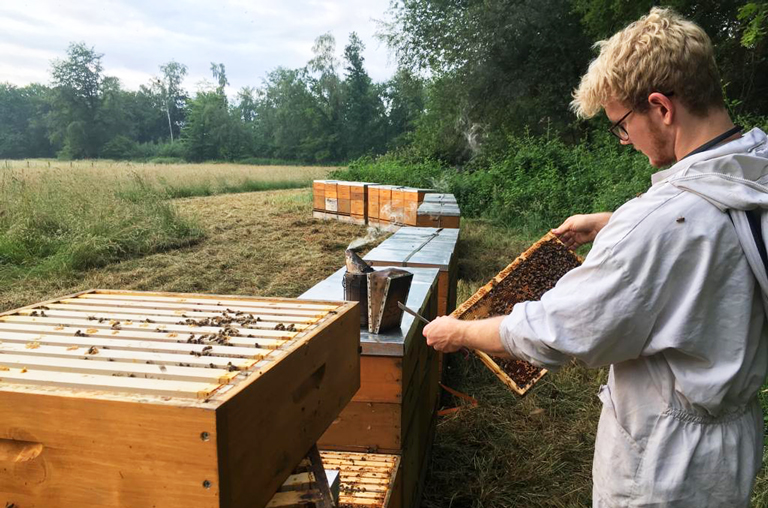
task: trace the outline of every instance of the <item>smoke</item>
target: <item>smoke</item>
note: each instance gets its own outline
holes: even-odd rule
[[[366,236],[358,238],[352,241],[347,248],[351,250],[359,250],[364,248],[370,244],[378,240],[382,235],[387,234],[384,230],[374,227],[368,227]]]

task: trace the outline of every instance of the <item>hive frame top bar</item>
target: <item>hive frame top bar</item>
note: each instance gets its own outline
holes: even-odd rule
[[[0,313],[0,391],[8,391],[124,401],[128,400],[180,406],[215,408],[252,382],[355,304],[353,303],[220,295],[102,290],[89,290]]]
[[[403,356],[408,341],[412,338],[419,324],[409,313],[404,313],[400,328],[377,334],[369,333],[366,328],[361,329],[360,338],[363,355],[384,356]],[[423,268],[388,266],[376,267],[377,270],[384,270],[388,268],[397,268],[406,270],[414,274],[413,280],[407,299],[406,306],[424,313],[424,307],[431,293],[435,289],[439,272],[438,268]],[[303,300],[344,298],[344,292],[342,284],[346,268],[342,267],[332,275],[303,294],[298,298]]]

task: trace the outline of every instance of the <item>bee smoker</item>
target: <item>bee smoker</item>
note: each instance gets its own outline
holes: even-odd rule
[[[344,290],[344,299],[347,301],[354,301],[359,302],[361,327],[368,327],[368,281],[367,274],[375,271],[354,251],[349,248],[345,253],[347,270],[344,275],[342,282]]]

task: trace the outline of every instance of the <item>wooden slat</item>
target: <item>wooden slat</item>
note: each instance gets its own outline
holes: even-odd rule
[[[158,333],[165,336],[169,332],[188,336],[191,332],[196,335],[217,333],[223,328],[218,326],[199,326],[158,323],[143,323],[130,320],[122,321],[118,319],[105,320],[99,323],[98,319],[85,319],[50,316],[45,317],[23,316],[6,316],[0,317],[0,331],[8,323],[32,323],[32,325],[21,325],[22,327],[45,326],[55,328],[64,325],[81,329],[89,328],[100,330],[110,334],[116,330],[123,332],[119,335],[130,336],[134,333]],[[306,325],[293,325],[297,332],[275,330],[274,324],[268,328],[251,328],[251,325],[243,325],[236,322],[226,326],[237,330],[244,337],[251,335],[256,338],[264,338],[290,340],[300,332],[307,329]]]
[[[20,339],[37,340],[37,337],[60,337],[113,339],[131,341],[148,341],[154,343],[179,344],[189,344],[185,341],[191,336],[186,333],[136,332],[119,330],[107,330],[83,327],[68,327],[64,326],[54,327],[36,326],[27,328],[0,323],[0,341],[5,337]],[[229,343],[234,347],[241,347],[263,349],[276,349],[288,343],[290,339],[264,338],[239,336],[230,338]],[[79,331],[83,335],[79,337],[75,334]],[[219,347],[214,341],[210,345]],[[196,338],[202,337],[198,332]],[[209,344],[208,343],[198,345],[205,346]]]
[[[48,309],[43,312],[50,317],[69,317],[85,319],[92,317],[96,319],[100,318],[122,320],[129,320],[141,322],[141,326],[150,324],[144,323],[148,318],[154,323],[172,324],[187,318],[200,319],[211,318],[221,316],[221,312],[188,312],[186,318],[180,316],[178,312],[156,310],[151,312],[133,311],[129,309],[118,312],[107,311],[103,312],[95,312],[92,307],[60,304],[49,304]],[[292,316],[288,317],[268,315],[251,314],[254,319],[260,318],[262,323],[274,327],[276,323],[293,324],[297,327],[302,324],[309,325],[318,322],[318,317],[310,317]],[[39,309],[29,308],[20,311],[16,314],[1,316],[6,318],[15,315],[21,315],[30,316],[34,312],[39,314]]]
[[[182,381],[228,383],[231,378],[237,375],[236,371],[231,372],[227,370],[196,367],[181,367],[174,365],[159,365],[130,362],[99,362],[82,359],[65,359],[53,357],[17,354],[0,354],[0,378],[2,374],[3,368],[22,368],[102,375],[119,375],[126,376],[132,374],[137,377],[144,377]]]
[[[68,346],[91,347],[130,350],[175,353],[186,352],[189,356],[194,356],[191,352],[204,353],[203,348],[211,348],[206,350],[211,356],[256,358],[260,358],[268,354],[269,350],[250,348],[221,346],[215,345],[209,346],[200,344],[172,343],[146,340],[140,341],[104,338],[99,336],[77,337],[64,337],[55,335],[0,332],[0,341],[7,342],[27,343],[33,348],[35,343],[44,344],[55,344]]]
[[[86,355],[87,347],[79,347],[75,349],[69,349],[73,346],[58,346],[42,344],[34,349],[28,349],[25,343],[0,343],[0,354],[23,354],[29,356],[54,357],[72,359],[89,359],[86,361],[98,362],[121,361],[160,365],[190,366],[204,368],[212,365],[216,368],[227,368],[229,364],[241,370],[248,369],[257,363],[260,359],[248,359],[212,356],[198,357],[187,354],[173,354],[111,349],[100,349],[99,355]],[[272,351],[270,357],[284,353],[280,351]]]
[[[34,385],[43,385],[48,387],[88,389],[97,391],[104,390],[145,394],[163,396],[205,398],[210,396],[221,385],[217,383],[206,383],[123,377],[97,375],[62,372],[53,373],[46,371],[28,370],[24,372],[18,369],[7,371],[0,372],[0,386],[10,380],[17,384]]]
[[[305,303],[299,300],[294,300],[275,302],[251,299],[231,299],[212,296],[208,298],[185,296],[156,296],[150,293],[130,294],[132,293],[96,291],[98,292],[82,294],[78,299],[91,299],[127,301],[156,302],[195,304],[215,305],[223,307],[234,306],[257,309],[268,308],[309,310],[323,311],[334,310],[338,308],[339,304],[321,304]]]
[[[88,306],[92,308],[113,309],[118,308],[172,310],[181,312],[182,314],[199,310],[208,311],[223,312],[228,308],[235,312],[250,313],[248,308],[241,306],[233,306],[229,307],[213,305],[198,304],[192,305],[177,303],[157,302],[127,301],[103,299],[95,297],[89,298],[81,298],[64,299],[60,300],[61,303]],[[259,314],[278,316],[324,316],[327,312],[319,310],[285,309],[273,308],[263,308],[258,310]]]

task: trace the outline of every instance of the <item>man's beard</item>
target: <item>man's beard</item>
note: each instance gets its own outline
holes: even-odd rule
[[[670,139],[662,135],[660,128],[653,123],[649,123],[649,135],[654,157],[654,159],[649,158],[649,160],[653,166],[660,168],[674,164],[677,160],[674,153],[674,149],[672,149]]]

